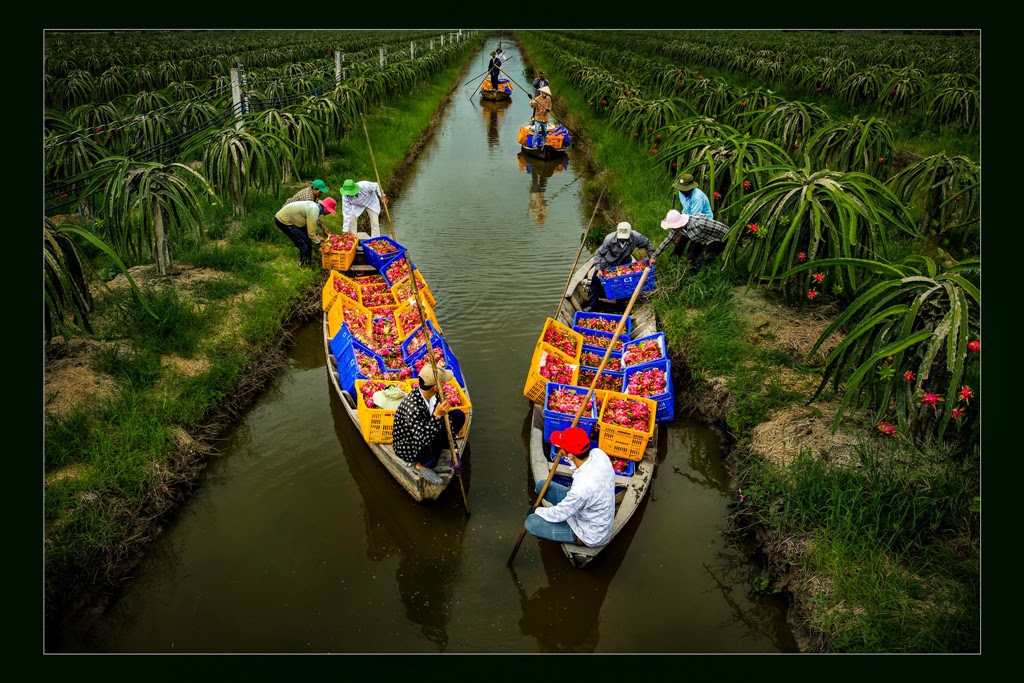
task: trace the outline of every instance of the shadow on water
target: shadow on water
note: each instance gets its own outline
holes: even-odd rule
[[[395,582],[407,619],[418,625],[423,637],[443,653],[449,646],[448,624],[452,607],[454,582],[450,579],[460,574],[466,525],[457,481],[453,481],[444,495],[437,502],[411,505],[407,495],[385,471],[383,466],[367,448],[331,386],[331,411],[336,435],[342,446],[343,456],[362,505],[367,561],[379,564],[397,557]],[[471,452],[467,447],[462,477],[468,496],[471,467]],[[386,651],[389,644],[381,642],[380,647]]]
[[[489,151],[495,152],[500,142],[499,132],[507,110],[511,107],[511,100],[503,101],[481,101],[480,104],[486,127],[487,142]]]
[[[521,152],[517,156],[519,168],[530,176],[529,195],[529,212],[538,225],[544,225],[548,215],[548,201],[545,196],[549,177],[568,168],[569,162],[568,155],[558,159],[545,160],[533,158]]]

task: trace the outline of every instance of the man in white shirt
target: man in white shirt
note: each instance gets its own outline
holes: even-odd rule
[[[568,456],[574,470],[572,486],[566,487],[552,480],[543,498],[555,505],[548,507],[538,507],[526,517],[525,525],[528,532],[537,537],[554,541],[594,547],[606,544],[610,540],[615,509],[615,477],[609,456],[599,448],[590,449],[590,438],[584,430],[578,427],[552,432],[551,443],[558,449],[556,457]],[[538,494],[545,482],[537,482],[535,490]]]
[[[371,227],[371,237],[380,237],[379,216],[382,202],[387,207],[387,198],[377,183],[370,181],[362,181],[356,182],[351,179],[346,179],[340,190],[342,201],[343,231],[356,233],[357,229],[357,220],[364,210],[368,213]]]

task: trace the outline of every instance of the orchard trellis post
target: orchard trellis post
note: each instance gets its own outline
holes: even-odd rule
[[[335,83],[336,87],[339,86],[342,80],[341,69],[341,51],[336,49],[334,54],[335,60]]]
[[[384,46],[381,46],[379,50],[380,67],[382,68],[386,65],[385,48]]]
[[[232,100],[232,110],[235,116],[235,127],[237,131],[242,131],[242,123],[241,114],[242,110],[241,91],[241,87],[238,67],[230,68]]]

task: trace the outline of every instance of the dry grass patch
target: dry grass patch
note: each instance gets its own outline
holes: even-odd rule
[[[67,356],[46,363],[44,375],[44,410],[57,418],[64,417],[86,402],[112,398],[117,394],[118,388],[116,381],[107,375],[94,371],[91,366],[91,356],[96,346],[102,346],[101,342],[92,342],[88,340],[72,340]]]
[[[851,416],[841,423],[836,433],[832,434],[832,422],[835,414],[836,404],[822,403],[812,406],[792,405],[775,412],[769,420],[754,427],[750,447],[754,451],[778,467],[784,467],[793,461],[804,448],[813,455],[842,465],[852,465],[858,462],[857,453],[858,445],[870,439],[877,439],[865,425]]]
[[[831,322],[834,310],[812,308],[796,311],[766,298],[763,291],[755,287],[740,286],[733,291],[733,310],[746,322],[749,332],[747,341],[772,349],[783,351],[796,360],[803,361],[811,348]],[[821,362],[842,339],[842,335],[834,332],[816,352],[815,362]]]

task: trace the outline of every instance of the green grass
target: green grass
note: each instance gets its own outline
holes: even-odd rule
[[[766,525],[789,536],[809,539],[801,561],[805,575],[817,576],[826,585],[815,598],[817,608],[811,615],[810,626],[828,637],[832,650],[854,652],[970,652],[979,650],[980,596],[977,515],[969,510],[978,489],[976,454],[966,457],[950,447],[931,444],[918,449],[894,444],[880,450],[860,446],[858,467],[836,467],[803,453],[792,466],[782,471],[750,458],[745,478],[758,483],[745,490],[748,508]]]

